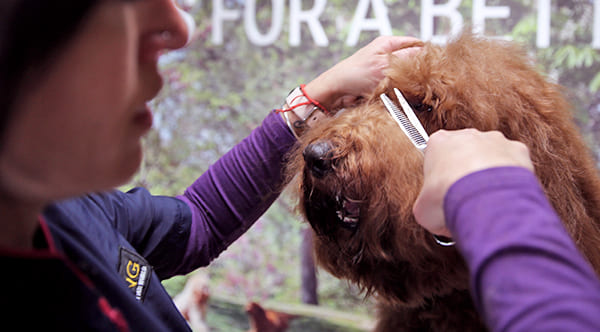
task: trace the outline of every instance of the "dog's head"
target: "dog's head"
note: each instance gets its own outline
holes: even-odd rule
[[[444,47],[428,44],[415,56],[409,59],[392,58],[389,72],[374,94],[358,107],[340,112],[304,134],[297,150],[291,156],[287,172],[296,179],[300,210],[317,235],[315,244],[318,263],[332,274],[358,284],[369,294],[373,293],[390,302],[412,305],[422,305],[426,298],[447,294],[454,290],[468,288],[466,267],[455,248],[437,245],[432,236],[414,221],[412,208],[422,184],[423,154],[416,149],[389,115],[379,97],[383,92],[396,101],[392,88],[398,88],[405,96],[429,134],[442,128],[451,130],[472,127],[482,130],[500,130],[510,139],[522,141],[529,147],[538,175],[546,187],[572,182],[568,175],[557,174],[574,165],[566,154],[574,140],[580,153],[582,148],[558,86],[551,83],[533,67],[525,53],[512,43],[489,40],[466,33]],[[566,189],[562,188],[555,192],[548,191],[549,197],[565,195]]]
[[[412,144],[381,105],[371,105],[341,114],[321,130],[308,132],[296,160],[299,164],[300,180],[300,209],[317,235],[315,242],[318,262],[335,276],[351,280],[361,286],[369,293],[375,293],[394,303],[401,302],[419,306],[424,295],[444,294],[454,288],[467,286],[465,269],[455,249],[436,246],[431,236],[414,221],[411,209],[421,187],[423,155]]]

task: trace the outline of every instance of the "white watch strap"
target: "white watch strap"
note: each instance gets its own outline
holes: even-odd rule
[[[294,108],[294,106],[300,104],[309,102],[309,100],[304,96],[300,87],[296,87],[295,89],[290,92],[286,99],[286,103],[288,108],[293,108],[293,112],[309,127],[313,126],[320,120],[327,116],[323,111],[316,106],[310,103],[304,105],[298,106]]]

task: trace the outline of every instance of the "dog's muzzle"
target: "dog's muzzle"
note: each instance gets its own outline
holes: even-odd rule
[[[307,170],[310,170],[312,175],[317,178],[322,178],[328,172],[332,170],[333,162],[333,155],[332,151],[333,147],[328,141],[318,141],[308,145],[303,151],[303,157],[305,161]]]

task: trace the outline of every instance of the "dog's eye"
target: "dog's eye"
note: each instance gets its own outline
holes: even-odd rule
[[[349,200],[345,198],[340,198],[339,195],[336,199],[338,203],[338,209],[336,212],[337,217],[342,227],[351,230],[355,230],[358,226],[359,219],[360,215],[360,206],[359,202]]]
[[[426,104],[418,103],[419,104],[411,105],[413,109],[414,109],[420,112],[425,112],[423,111],[431,112],[433,109],[434,108],[430,105]]]

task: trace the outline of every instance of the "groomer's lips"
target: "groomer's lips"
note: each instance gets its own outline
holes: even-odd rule
[[[134,118],[133,120],[135,125],[144,133],[146,133],[152,127],[153,121],[153,116],[151,111],[148,105],[145,105],[145,106],[135,111]]]
[[[146,67],[142,71],[142,75],[139,81],[144,82],[142,94],[144,103],[135,110],[133,117],[133,122],[142,131],[141,135],[147,133],[152,126],[153,122],[153,115],[151,110],[149,104],[159,93],[163,85],[163,79],[158,70],[158,63],[154,61],[146,64]]]

